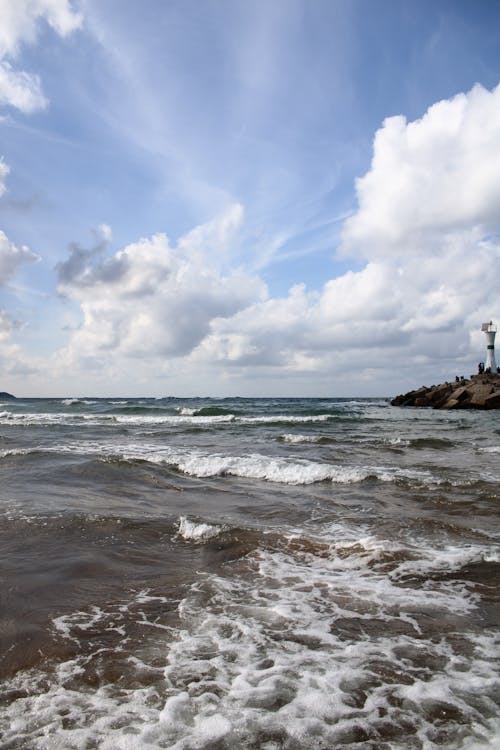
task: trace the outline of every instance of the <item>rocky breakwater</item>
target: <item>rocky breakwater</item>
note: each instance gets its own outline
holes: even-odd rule
[[[398,406],[430,407],[437,409],[480,409],[487,410],[500,408],[500,374],[482,374],[472,376],[467,380],[461,380],[457,382],[445,383],[428,387],[424,386],[418,389],[398,396],[391,401],[391,405]]]

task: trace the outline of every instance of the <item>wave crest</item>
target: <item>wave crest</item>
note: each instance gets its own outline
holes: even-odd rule
[[[178,530],[177,534],[185,540],[196,541],[198,542],[213,538],[219,535],[222,530],[222,527],[215,525],[199,522],[199,523],[192,521],[185,517],[180,517]]]

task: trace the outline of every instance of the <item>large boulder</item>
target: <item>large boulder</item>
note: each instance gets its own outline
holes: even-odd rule
[[[490,395],[485,398],[484,403],[484,409],[496,409],[500,408],[500,391],[496,391]]]
[[[484,408],[485,404],[487,398],[493,394],[495,390],[491,384],[482,384],[478,383],[473,385],[470,389],[471,396],[470,399],[469,404],[475,406],[479,408]]]

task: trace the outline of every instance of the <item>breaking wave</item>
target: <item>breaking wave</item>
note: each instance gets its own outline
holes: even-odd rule
[[[185,517],[181,517],[179,520],[178,535],[184,539],[199,542],[216,537],[221,533],[222,527],[216,525],[192,521]]]

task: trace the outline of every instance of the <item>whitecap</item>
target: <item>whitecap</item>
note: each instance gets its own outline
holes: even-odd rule
[[[280,436],[280,439],[284,442],[292,444],[309,443],[318,443],[322,440],[321,436],[313,435],[294,434],[288,433]]]
[[[325,422],[333,418],[331,414],[295,416],[293,415],[276,415],[270,414],[265,416],[247,417],[237,417],[235,421],[242,424],[279,423],[306,423]]]
[[[5,458],[10,456],[27,455],[33,452],[31,449],[24,449],[18,448],[20,449],[12,449],[0,450],[0,458]]]
[[[209,524],[201,522],[194,522],[185,517],[181,517],[179,520],[179,525],[177,534],[184,539],[194,541],[201,541],[218,536],[221,531],[221,527],[216,525]]]
[[[146,444],[92,443],[76,441],[48,447],[44,450],[51,452],[67,452],[85,454],[94,454],[105,460],[110,457],[120,457],[126,460],[139,460],[167,464],[188,475],[203,478],[222,476],[232,476],[249,479],[257,479],[292,485],[305,485],[326,481],[341,484],[348,484],[361,482],[371,477],[383,482],[406,481],[413,481],[429,486],[438,485],[444,481],[435,477],[428,470],[407,469],[389,466],[356,466],[327,464],[298,458],[270,457],[257,453],[242,455],[226,455],[190,449],[175,449],[167,446],[161,447]]]

